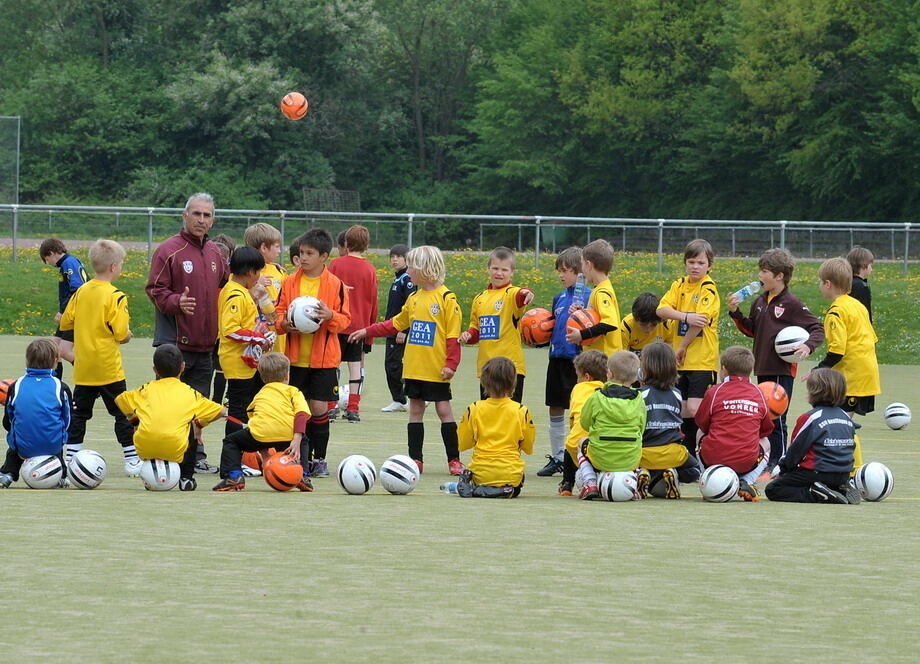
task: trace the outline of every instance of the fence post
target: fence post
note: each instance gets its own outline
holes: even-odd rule
[[[11,231],[12,241],[12,245],[11,249],[12,253],[12,261],[17,263],[17,248],[19,212],[17,203],[12,206],[12,227]]]
[[[484,240],[483,225],[481,222],[479,225],[479,250],[482,251],[483,249]]]
[[[664,219],[658,219],[658,269],[659,273],[663,273],[663,237]]]
[[[780,248],[785,248],[785,238],[787,220],[780,220]]]
[[[535,269],[539,267],[540,238],[540,228],[542,217],[538,216],[535,219],[535,233],[534,260],[534,265]]]
[[[408,232],[407,243],[410,248],[413,248],[413,228],[414,214],[410,213],[407,218],[408,226]]]
[[[281,247],[286,246],[285,236],[286,232],[286,214],[284,210],[279,210],[280,220]]]
[[[148,214],[147,227],[147,260],[148,266],[151,262],[152,258],[153,230],[153,214],[154,208],[148,206],[147,210]]]
[[[905,225],[905,241],[904,250],[903,271],[906,276],[908,272],[909,254],[909,236],[911,225],[908,221]]]
[[[733,226],[731,229],[731,242],[732,252],[731,254],[733,258],[736,254],[736,230]]]

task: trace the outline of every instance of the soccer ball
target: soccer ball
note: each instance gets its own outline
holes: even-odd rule
[[[896,402],[887,406],[884,412],[884,417],[886,425],[893,430],[903,430],[911,423],[911,410],[903,403]]]
[[[757,385],[762,393],[771,419],[775,419],[781,416],[788,409],[789,401],[788,395],[783,387],[778,383],[771,381],[766,381]]]
[[[637,491],[638,487],[635,472],[631,471],[622,471],[620,472],[604,472],[599,474],[598,482],[598,486],[601,496],[606,500],[612,502],[622,502],[634,500],[638,497]]]
[[[97,451],[82,449],[75,453],[68,464],[68,477],[73,485],[82,489],[92,489],[100,485],[106,477],[107,471],[107,465],[104,458]]]
[[[555,322],[552,315],[548,310],[540,308],[532,308],[525,313],[521,319],[519,325],[520,334],[524,343],[529,346],[535,346],[544,344],[549,342],[552,335],[554,324]]]
[[[372,488],[376,480],[377,473],[374,464],[365,456],[356,454],[348,456],[340,462],[336,474],[339,485],[349,494],[358,495],[364,494]]]
[[[306,334],[310,334],[316,332],[320,325],[320,320],[316,318],[316,311],[320,304],[319,300],[315,297],[311,296],[301,296],[294,299],[290,304],[288,308],[287,316],[289,323],[301,333]]]
[[[705,469],[700,477],[699,484],[700,492],[705,500],[711,502],[726,502],[732,500],[737,494],[739,487],[739,479],[734,470],[724,465],[713,465]]]
[[[869,462],[858,469],[855,475],[855,485],[864,499],[871,502],[880,502],[889,496],[893,490],[894,482],[892,473],[885,465],[879,462]]]
[[[789,363],[795,363],[799,361],[794,354],[794,349],[803,344],[809,339],[809,333],[801,327],[797,326],[789,326],[782,329],[776,336],[774,342],[774,347],[775,351],[780,358]]]
[[[58,456],[52,455],[42,455],[28,458],[21,465],[20,476],[28,487],[35,489],[47,489],[59,487],[64,475],[64,465]]]
[[[579,309],[570,314],[566,324],[568,331],[575,330],[580,331],[591,327],[599,323],[600,319],[598,313],[592,309]],[[592,338],[581,340],[582,345],[589,344],[597,340]]]
[[[265,461],[262,468],[263,476],[269,486],[278,491],[289,491],[298,485],[303,477],[303,466],[283,451],[274,454]]]
[[[180,475],[180,471],[179,464],[171,461],[167,461],[159,459],[153,459],[151,460],[144,460],[141,465],[139,475],[147,490],[156,491],[167,491],[173,489],[179,483]]]
[[[288,119],[294,120],[298,120],[304,117],[307,113],[309,109],[309,103],[302,93],[294,91],[287,94],[283,97],[279,105],[282,112]]]
[[[380,480],[384,489],[393,494],[407,494],[415,488],[419,481],[418,467],[414,460],[405,455],[395,455],[388,458],[382,465],[380,471]]]

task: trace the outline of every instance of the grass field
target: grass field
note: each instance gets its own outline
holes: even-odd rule
[[[464,500],[438,492],[447,476],[434,413],[427,415],[426,473],[415,493],[392,497],[378,486],[365,496],[345,496],[332,478],[317,480],[315,494],[274,493],[257,477],[239,494],[212,494],[213,476],[202,476],[196,493],[144,492],[138,480],[124,477],[109,418],[100,408],[89,424],[86,446],[100,450],[110,461],[110,477],[97,491],[11,489],[0,493],[0,587],[3,591],[0,651],[1,661],[134,662],[444,662],[541,662],[916,661],[920,545],[917,428],[888,431],[878,412],[862,419],[865,456],[890,466],[897,484],[888,501],[854,507],[756,503],[704,504],[694,486],[684,486],[684,500],[610,504],[554,496],[558,478],[536,478],[546,448],[546,410],[542,405],[545,351],[527,350],[529,376],[525,396],[538,424],[538,442],[521,499],[513,501]],[[405,415],[378,412],[389,400],[382,374],[382,352],[370,354],[362,423],[332,425],[330,462],[360,451],[379,464],[390,454],[405,452]],[[920,413],[914,366],[884,366],[882,405],[898,399]],[[130,387],[150,377],[150,342],[138,338],[123,348]],[[0,376],[20,375],[26,337],[0,337]],[[454,383],[455,413],[477,396],[470,349]],[[217,424],[206,430],[209,453],[217,458],[221,433]],[[796,388],[791,413],[803,412],[803,389]]]

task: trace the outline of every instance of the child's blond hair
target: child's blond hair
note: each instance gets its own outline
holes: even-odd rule
[[[510,249],[501,245],[492,250],[486,265],[491,266],[493,260],[510,261],[513,270],[515,266],[515,259],[514,252]]]
[[[440,250],[436,247],[428,245],[423,245],[418,247],[411,249],[406,256],[407,266],[413,268],[422,279],[430,283],[437,284],[441,284],[445,281],[446,271],[443,256]]]
[[[582,251],[582,259],[591,263],[595,269],[604,274],[609,274],[613,267],[614,253],[613,247],[607,240],[601,239],[597,239],[586,245]]]
[[[852,286],[853,272],[849,262],[842,258],[832,258],[825,261],[820,267],[818,271],[818,277],[822,282],[829,281],[835,289],[843,293],[849,293]]]
[[[608,372],[613,381],[625,385],[630,385],[637,380],[639,365],[639,359],[633,352],[622,350],[614,353],[608,358],[607,365]]]
[[[365,227],[361,225],[353,225],[346,230],[343,240],[347,251],[352,252],[362,253],[366,251],[370,242],[370,237],[369,230]]]
[[[270,247],[276,244],[280,245],[282,238],[280,231],[266,222],[259,222],[246,228],[244,235],[244,244],[259,250],[264,245]]]
[[[91,265],[95,273],[101,273],[109,269],[109,267],[123,261],[126,255],[126,251],[119,243],[105,239],[98,239],[91,247],[89,251],[89,257]]]
[[[271,382],[283,382],[290,371],[290,361],[284,354],[277,352],[264,353],[259,362],[258,367],[259,375],[263,383],[267,384]]]
[[[593,349],[582,352],[574,358],[574,367],[577,375],[580,376],[584,374],[588,375],[591,379],[598,381],[605,381],[607,376],[607,356],[600,351]]]
[[[753,353],[749,349],[739,346],[731,346],[723,351],[720,358],[721,365],[729,376],[750,376],[754,368],[755,361]]]

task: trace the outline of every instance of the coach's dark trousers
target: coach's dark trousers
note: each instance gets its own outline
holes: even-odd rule
[[[818,502],[810,492],[810,488],[815,482],[820,482],[832,489],[837,490],[848,482],[849,473],[824,473],[806,469],[798,468],[781,475],[769,483],[764,490],[769,501],[796,502],[805,503]]]

